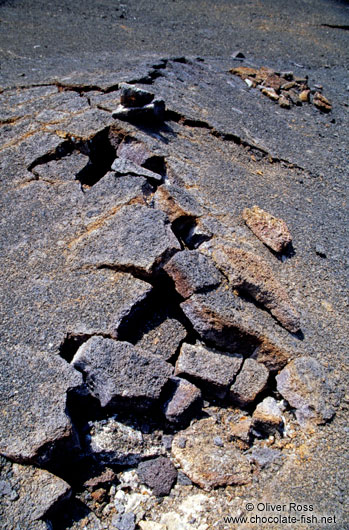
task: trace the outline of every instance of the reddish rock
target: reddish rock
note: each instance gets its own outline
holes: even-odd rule
[[[322,111],[325,112],[330,112],[332,108],[332,106],[328,99],[319,92],[315,92],[313,99],[313,104]]]
[[[265,87],[262,89],[262,93],[271,99],[275,101],[277,101],[279,98],[279,96],[275,90],[275,89],[267,87]]]
[[[194,385],[183,379],[177,378],[173,378],[172,382],[174,387],[173,395],[165,405],[164,412],[167,420],[172,423],[182,423],[191,419],[191,417],[200,406],[202,402],[201,397],[201,391]]]
[[[285,222],[281,219],[275,217],[257,206],[253,206],[252,208],[245,208],[242,215],[244,220],[247,225],[262,242],[276,252],[282,252],[292,241],[292,237]]]

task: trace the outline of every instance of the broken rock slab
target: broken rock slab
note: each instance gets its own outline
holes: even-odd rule
[[[211,259],[198,251],[194,250],[184,250],[174,255],[164,267],[165,272],[171,277],[175,284],[176,291],[184,298],[188,298],[194,293],[218,287],[224,278]]]
[[[87,164],[89,160],[87,156],[77,151],[73,151],[72,153],[57,160],[53,160],[43,164],[36,165],[32,170],[33,174],[39,178],[54,182],[59,181],[73,181],[79,173]]]
[[[211,386],[213,391],[223,398],[224,398],[230,385],[231,385],[242,364],[243,360],[242,355],[236,354],[222,353],[208,348],[198,342],[194,345],[183,343],[175,368],[175,375],[188,377],[198,383]]]
[[[169,495],[170,492],[177,479],[177,470],[170,460],[165,457],[161,456],[155,459],[148,460],[139,464],[137,471],[140,479],[143,483],[150,487],[154,495],[161,496]]]
[[[16,351],[7,351],[2,349],[0,355],[0,369],[1,386],[0,405],[2,413],[0,417],[0,454],[18,462],[26,462],[45,463],[50,457],[53,449],[57,446],[73,449],[78,446],[78,440],[67,412],[67,392],[77,388],[82,384],[82,376],[60,357],[52,355],[41,355],[24,348]]]
[[[293,360],[284,368],[276,378],[278,391],[284,398],[295,410],[296,417],[300,425],[305,428],[309,427],[313,424],[319,424],[324,423],[333,417],[335,410],[331,403],[331,398],[328,383],[326,379],[326,375],[321,365],[313,358],[304,356]]]
[[[163,450],[161,441],[157,438],[156,434],[142,432],[141,425],[131,422],[123,423],[119,421],[117,416],[113,416],[104,420],[89,422],[89,430],[85,439],[88,450],[96,459],[99,464],[134,466],[144,459],[161,455]]]
[[[286,224],[283,220],[275,217],[257,206],[253,206],[252,208],[245,208],[242,215],[245,222],[255,235],[267,246],[279,254],[284,251],[292,241],[292,237]]]
[[[163,121],[165,110],[165,104],[163,100],[155,98],[154,94],[133,85],[123,83],[120,85],[121,91],[120,100],[120,104],[112,114],[113,118],[135,121]]]
[[[162,176],[159,174],[142,167],[130,160],[123,158],[116,158],[111,167],[112,170],[121,175],[129,175],[140,176],[149,179],[149,181],[159,184],[162,180]]]
[[[214,418],[209,418],[200,420],[193,424],[185,430],[175,435],[172,447],[172,453],[174,457],[179,464],[182,471],[196,484],[207,491],[220,486],[246,484],[250,482],[251,478],[251,466],[244,454],[239,450],[233,442],[229,440],[229,435],[224,426],[216,424]],[[220,444],[214,443],[218,438],[221,440]]]
[[[233,401],[237,402],[240,405],[245,407],[252,403],[261,392],[265,389],[269,376],[269,372],[265,366],[252,359],[246,359],[241,370],[237,376],[235,381],[230,389],[230,395]]]
[[[69,498],[71,494],[71,488],[65,481],[45,470],[36,468],[32,466],[25,466],[11,463],[4,458],[0,456],[0,505],[1,527],[4,530],[12,530],[15,528],[36,528],[35,523],[45,516],[49,511],[56,508],[63,501]],[[42,521],[42,528],[46,528],[45,524]]]
[[[295,333],[300,330],[300,317],[298,312],[291,302],[287,293],[280,283],[275,277],[273,272],[269,265],[263,260],[253,253],[218,240],[213,243],[211,253],[214,260],[218,266],[228,278],[233,288],[236,288],[248,293],[259,303],[268,309],[271,313],[280,323],[284,327],[290,332]]]
[[[122,207],[115,215],[98,225],[79,240],[75,247],[77,261],[81,264],[99,266],[107,266],[116,268],[120,270],[135,270],[144,275],[149,275],[159,267],[164,260],[180,249],[180,245],[170,227],[167,216],[162,212],[137,204]]]
[[[128,342],[122,342],[100,337],[92,337],[79,348],[72,361],[72,365],[83,373],[88,387],[92,395],[100,401],[102,407],[108,407],[122,406],[145,409],[154,404],[159,398],[162,390],[171,375],[173,370],[172,366],[158,356],[142,355],[142,351]]]
[[[185,218],[187,217],[198,218],[204,214],[204,209],[200,206],[195,198],[185,188],[173,185],[164,184],[158,188],[154,196],[154,203],[155,207],[165,212],[168,216],[171,222],[172,222],[181,217]]]
[[[177,378],[172,378],[170,382],[171,384],[173,393],[170,399],[164,404],[164,413],[168,422],[175,424],[182,424],[188,422],[198,410],[200,410],[202,404],[201,391],[194,385],[185,379]]]

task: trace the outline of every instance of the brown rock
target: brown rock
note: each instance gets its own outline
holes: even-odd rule
[[[190,377],[197,381],[211,384],[221,397],[224,397],[228,388],[234,379],[241,365],[243,360],[241,355],[224,354],[208,348],[198,342],[194,345],[188,344],[183,344],[175,368],[175,375],[182,375]]]
[[[282,427],[283,423],[282,415],[277,403],[275,399],[271,397],[266,397],[262,402],[258,404],[253,414],[252,419],[252,424],[255,429],[260,432],[264,433],[268,435],[272,435]]]
[[[164,411],[167,420],[173,423],[181,423],[190,419],[193,413],[200,407],[202,402],[201,397],[201,391],[195,386],[186,380],[178,378],[173,378],[172,382],[174,387],[173,390],[173,394],[169,401],[165,404]]]
[[[244,220],[247,225],[262,242],[276,252],[282,252],[292,241],[292,237],[285,222],[281,219],[275,217],[257,206],[253,206],[252,208],[245,208],[242,215]]]
[[[276,92],[274,88],[265,87],[262,89],[262,93],[271,99],[275,101],[276,101],[279,99],[279,95]]]
[[[196,484],[205,490],[209,491],[216,487],[237,484],[245,484],[251,481],[251,466],[247,459],[240,451],[232,441],[229,441],[229,435],[223,425],[217,425],[211,416],[210,418],[200,420],[175,436],[172,446],[172,453],[180,465],[183,472]],[[219,438],[220,443],[216,444]]]
[[[101,488],[99,488],[91,493],[91,495],[95,502],[101,503],[105,501],[107,496],[107,493],[105,489]]]
[[[307,90],[302,90],[299,95],[299,99],[303,102],[308,102],[309,100],[310,90],[305,89]]]
[[[288,97],[281,95],[279,99],[279,105],[283,108],[289,108],[291,107],[291,103]]]
[[[283,81],[280,77],[280,76],[274,73],[269,75],[268,75],[263,83],[265,87],[268,87],[274,89],[277,93],[280,89],[281,85]]]
[[[156,208],[164,211],[167,215],[171,222],[181,217],[200,217],[205,212],[193,196],[186,190],[177,186],[171,185],[162,185],[157,190],[154,196],[154,203]]]
[[[116,475],[112,469],[108,468],[107,469],[97,476],[91,478],[84,482],[84,486],[89,488],[93,488],[100,485],[109,483],[115,480],[116,476]]]
[[[233,385],[231,386],[230,391],[231,398],[241,406],[247,406],[255,400],[258,394],[264,390],[268,381],[269,373],[266,367],[250,358],[245,360],[244,364]]]
[[[291,302],[285,290],[274,276],[273,272],[269,265],[256,255],[250,252],[230,245],[224,242],[218,242],[213,246],[212,257],[222,271],[228,278],[233,287],[249,293],[255,300],[265,306],[280,323],[284,327],[292,333],[299,331],[300,327],[300,319],[299,314]]]
[[[328,99],[319,92],[315,92],[313,99],[313,104],[322,111],[325,112],[330,112],[332,108],[332,106]]]
[[[244,79],[251,76],[253,77],[257,75],[258,71],[259,70],[254,68],[248,67],[240,66],[231,69],[228,71]]]

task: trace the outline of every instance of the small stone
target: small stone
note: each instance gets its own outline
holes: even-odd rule
[[[262,93],[271,99],[275,101],[278,101],[279,97],[274,88],[264,87],[262,89]]]
[[[232,439],[236,439],[240,441],[239,445],[242,449],[246,449],[250,443],[251,433],[251,427],[252,421],[251,417],[247,416],[243,416],[229,422],[229,433]]]
[[[294,105],[300,106],[302,105],[302,101],[300,99],[298,94],[296,90],[291,89],[288,91],[288,95],[290,99]]]
[[[244,80],[246,84],[249,87],[247,88],[252,88],[254,84],[252,80],[251,82],[251,80],[247,78]]]
[[[136,407],[147,408],[159,399],[163,387],[172,373],[172,367],[159,357],[149,355],[145,357],[136,347],[129,343],[117,341],[100,337],[92,337],[79,348],[72,361],[73,366],[84,373],[86,383],[92,395],[98,399],[103,407],[108,406],[122,405]]]
[[[169,494],[177,478],[177,470],[169,459],[165,457],[160,457],[155,459],[144,462],[139,465],[137,470],[140,480],[149,487],[150,487],[154,495],[159,496],[164,496]]]
[[[95,502],[102,503],[106,500],[107,494],[106,490],[102,488],[99,488],[91,493],[91,496]]]
[[[171,435],[165,435],[165,433],[162,437],[162,443],[163,447],[167,450],[171,450],[172,443],[173,439],[173,436]]]
[[[251,452],[249,456],[248,456],[251,461],[257,462],[260,467],[262,468],[266,467],[274,462],[282,459],[282,454],[279,450],[267,447],[254,447]]]
[[[207,384],[212,385],[212,391],[221,397],[225,396],[228,389],[235,377],[241,366],[243,359],[241,355],[225,354],[208,348],[198,342],[194,345],[188,344],[183,344],[175,368],[175,375],[183,375],[192,378],[196,381]]]
[[[166,418],[169,422],[179,424],[189,421],[201,406],[202,405],[201,392],[198,388],[186,380],[178,378],[173,378],[171,382],[173,383],[173,394],[169,401],[165,404],[164,411]]]
[[[183,448],[187,447],[186,446],[187,440],[185,438],[181,437],[177,439],[177,443],[178,447]]]
[[[274,398],[270,397],[266,397],[262,402],[258,404],[253,414],[252,418],[252,422],[253,428],[260,432],[264,434],[270,435],[274,434],[282,428],[283,424],[283,420],[281,412],[277,402]]]
[[[190,486],[194,484],[193,483],[187,475],[180,471],[178,471],[177,482],[177,484],[186,486]]]
[[[124,120],[137,123],[138,122],[152,122],[154,125],[154,122],[160,122],[164,120],[165,110],[165,104],[163,100],[159,99],[155,99],[150,103],[141,107],[126,107],[121,104],[112,112],[112,117],[116,119]]]
[[[213,441],[214,445],[215,445],[219,447],[224,447],[224,444],[221,437],[219,436],[215,436],[217,437],[214,437]]]
[[[118,516],[113,516],[112,523],[113,527],[114,527],[118,530],[135,530],[136,526],[136,518],[134,513],[133,512],[129,512]]]
[[[235,381],[230,389],[230,393],[232,400],[237,402],[240,406],[247,406],[255,400],[258,394],[264,390],[268,381],[269,373],[266,367],[252,359],[246,359],[240,372],[237,376]]]
[[[279,99],[279,103],[280,107],[285,108],[289,108],[291,107],[291,103],[287,96],[281,95]]]
[[[327,256],[326,251],[323,245],[319,244],[316,244],[315,250],[316,254],[323,258],[326,258]]]
[[[187,298],[196,292],[211,288],[216,287],[225,279],[215,266],[212,260],[198,251],[194,250],[185,250],[174,255],[168,263],[164,266],[164,270],[172,279],[175,283],[175,287],[177,291],[183,298]]]
[[[116,475],[112,469],[108,468],[99,475],[91,478],[84,482],[84,486],[88,488],[91,488],[102,485],[107,484],[115,480],[116,476]]]
[[[310,91],[311,90],[302,90],[299,95],[299,99],[303,102],[307,102],[309,101]]]
[[[327,113],[331,111],[332,107],[332,106],[328,99],[319,92],[315,92],[313,99],[313,104],[322,111]]]
[[[120,87],[121,89],[120,103],[126,107],[141,107],[148,104],[152,102],[154,98],[154,94],[151,93],[145,90],[129,84],[125,83],[121,83]]]
[[[282,71],[284,72],[280,72],[280,76],[287,80],[288,81],[292,81],[294,77],[294,75],[293,71]]]
[[[139,176],[147,178],[151,182],[158,183],[162,181],[162,176],[158,174],[140,166],[132,161],[125,158],[116,158],[111,167],[112,170],[121,175],[132,175]]]
[[[286,91],[291,89],[292,88],[296,86],[296,82],[294,81],[290,81],[281,85],[281,90],[286,90]]]
[[[285,222],[281,219],[275,217],[257,206],[253,206],[252,208],[244,208],[242,216],[247,225],[260,240],[276,252],[282,252],[292,241],[292,237]]]
[[[245,55],[239,50],[235,50],[237,51],[234,51],[231,55],[232,58],[237,59],[241,59],[245,58]]]
[[[283,80],[280,76],[274,73],[269,75],[268,75],[263,83],[265,87],[270,88],[277,92],[279,91]]]
[[[251,473],[250,465],[247,459],[233,443],[229,442],[225,426],[216,424],[214,419],[212,418],[203,419],[193,424],[184,431],[175,435],[172,447],[172,452],[174,456],[179,463],[183,472],[195,483],[205,490],[209,491],[216,487],[237,484],[245,484],[250,481]],[[216,437],[222,438],[223,446],[218,446],[213,442]],[[184,448],[178,443],[184,434],[187,442]]]
[[[278,391],[291,406],[296,409],[295,415],[300,425],[306,428],[313,423],[318,424],[324,423],[332,418],[335,412],[330,400],[330,395],[324,371],[320,364],[313,358],[304,356],[293,360],[276,376],[277,386]]]

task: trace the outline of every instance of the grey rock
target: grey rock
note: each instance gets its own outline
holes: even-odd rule
[[[134,513],[133,512],[129,512],[127,513],[126,513],[116,517],[114,516],[112,521],[113,527],[114,527],[118,530],[135,530],[136,526],[136,518]]]
[[[120,159],[124,159],[129,161],[139,166],[143,166],[148,167],[153,165],[159,159],[154,155],[152,153],[144,142],[136,139],[131,136],[126,136],[121,142],[117,149],[117,155]]]
[[[213,391],[221,397],[225,396],[228,389],[234,379],[242,364],[243,360],[242,356],[238,354],[235,355],[227,353],[225,354],[208,348],[198,342],[194,345],[188,344],[183,344],[175,368],[175,375],[188,377],[199,383],[211,386]]]
[[[281,411],[276,400],[269,396],[262,401],[262,402],[258,404],[253,414],[252,421],[253,428],[259,432],[269,435],[275,434],[283,425],[283,420]]]
[[[11,463],[4,458],[0,456],[0,476],[1,482],[7,485],[2,489],[1,502],[1,528],[5,530],[12,530],[15,528],[20,528],[41,529],[39,518],[40,519],[45,516],[50,509],[55,508],[63,501],[69,497],[71,493],[71,488],[66,482],[45,470],[36,468],[31,466],[25,466]],[[41,521],[43,529],[48,527]]]
[[[171,222],[181,217],[191,217],[196,218],[202,216],[204,212],[204,210],[190,192],[180,186],[165,184],[158,188],[154,196],[154,203],[155,207],[164,211],[168,216]]]
[[[44,164],[36,165],[32,170],[33,173],[40,178],[53,182],[69,180],[74,180],[79,173],[87,164],[89,160],[87,156],[77,151],[73,151],[70,155],[65,156],[57,160],[53,160]]]
[[[116,119],[137,122],[159,122],[163,121],[165,112],[165,104],[163,100],[159,99],[155,99],[150,103],[140,107],[127,107],[121,104],[112,112],[112,117]]]
[[[174,282],[177,292],[184,298],[188,298],[194,293],[217,287],[225,279],[215,266],[212,260],[196,250],[185,250],[174,255],[168,263],[164,267],[164,269]]]
[[[125,270],[136,270],[146,275],[151,274],[162,262],[166,258],[171,256],[180,246],[168,223],[167,217],[164,213],[139,205],[123,206],[117,213],[80,239],[75,247],[76,259],[79,263],[97,266],[106,265]]]
[[[81,346],[75,355],[72,362],[73,366],[83,372],[88,386],[92,395],[98,399],[103,407],[108,406],[125,405],[126,407],[147,408],[159,399],[161,391],[174,369],[158,356],[145,356],[134,346],[126,342],[120,342],[100,337],[93,337]]]
[[[165,416],[168,421],[172,423],[179,424],[190,420],[193,415],[200,407],[202,403],[201,392],[198,388],[186,380],[178,378],[174,378],[171,380],[173,388],[173,394],[169,400],[165,403],[164,410]]]
[[[275,449],[267,447],[254,447],[248,457],[252,461],[257,462],[260,467],[262,468],[266,467],[275,462],[282,460],[283,456],[280,450]]]
[[[242,406],[246,406],[254,401],[259,393],[263,391],[266,386],[269,376],[269,372],[265,366],[252,359],[246,359],[241,370],[237,376],[235,381],[230,389],[230,395],[233,401],[237,402]]]
[[[315,249],[316,254],[323,258],[325,258],[327,257],[326,250],[324,246],[320,244],[316,244]]]
[[[177,478],[177,471],[175,467],[169,459],[165,457],[158,457],[158,458],[142,462],[137,469],[138,475],[141,481],[151,488],[154,495],[159,496],[164,496],[169,494]]]
[[[335,410],[331,403],[330,390],[326,379],[326,375],[321,365],[313,358],[304,356],[293,360],[284,368],[276,378],[277,384],[277,389],[280,393],[292,407],[296,409],[295,414],[297,419],[301,426],[306,428],[314,424],[324,423],[333,417]]]
[[[123,105],[128,108],[137,107],[141,107],[150,103],[151,103],[154,98],[154,94],[151,93],[134,85],[129,84],[125,83],[121,83],[120,88],[121,89],[120,102]]]
[[[130,160],[123,158],[116,158],[111,167],[112,170],[121,175],[131,175],[140,176],[148,179],[157,183],[162,182],[162,176],[159,174],[142,167]]]
[[[96,459],[98,463],[118,465],[134,466],[144,459],[150,457],[159,456],[162,452],[162,447],[160,442],[154,434],[142,432],[142,426],[135,422],[121,423],[115,415],[105,420],[90,422],[88,431],[85,439],[88,450]]]
[[[166,318],[166,308],[164,312],[155,314],[153,318],[149,319],[141,330],[142,336],[136,343],[136,345],[145,355],[150,354],[158,355],[168,362],[177,352],[180,345],[187,336],[187,329],[177,320],[168,315]]]
[[[28,349],[23,349],[17,352],[7,351],[3,348],[0,355],[1,373],[1,389],[0,404],[2,412],[0,419],[0,454],[19,462],[44,462],[51,456],[51,452],[57,444],[67,447],[74,448],[78,443],[71,421],[67,413],[67,392],[82,385],[81,374],[77,373],[71,366],[58,356],[48,355],[40,355]]]

